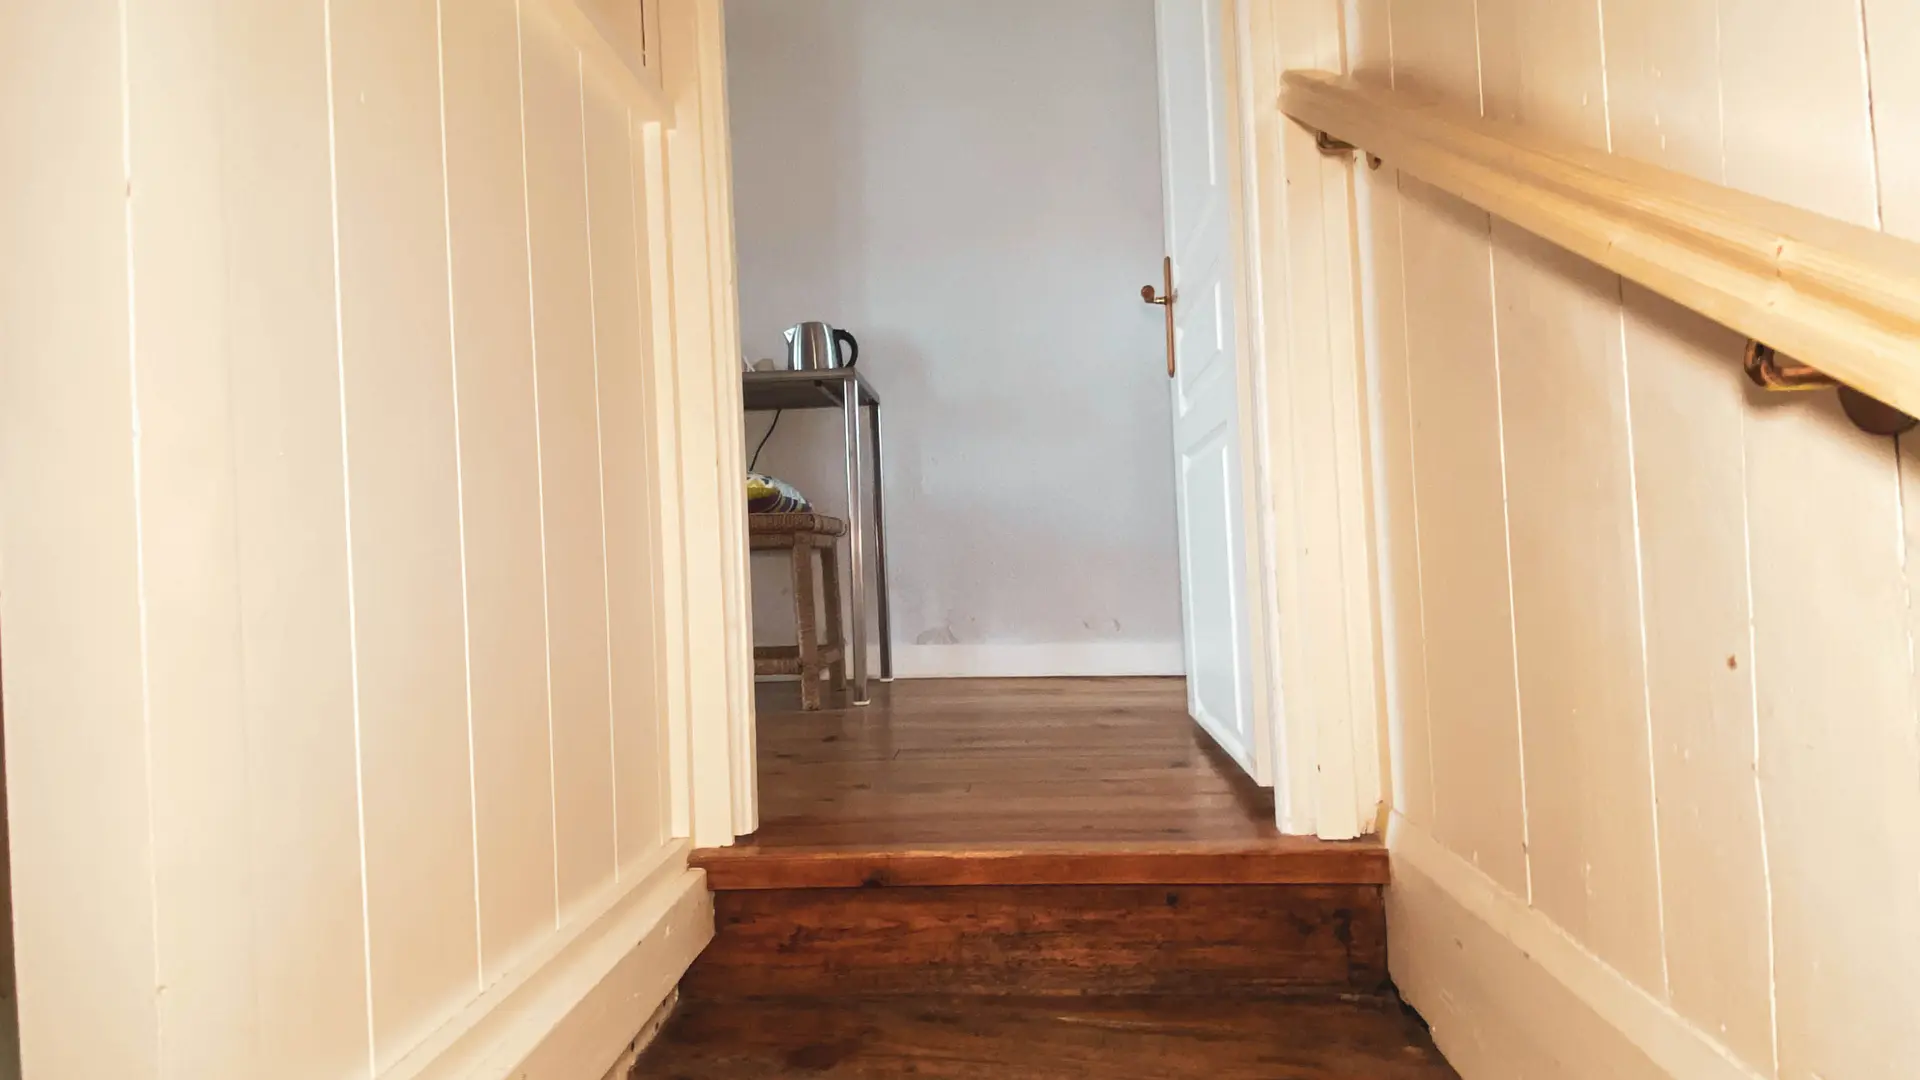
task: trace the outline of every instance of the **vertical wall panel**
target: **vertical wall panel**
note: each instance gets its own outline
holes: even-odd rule
[[[1679,171],[1716,183],[1723,183],[1724,169],[1721,149],[1719,0],[1608,0],[1604,3],[1609,127],[1614,153]]]
[[[259,1042],[292,1078],[365,1077],[369,1056],[348,584],[346,508],[335,297],[325,23],[316,5],[222,4],[221,91],[228,303],[236,484],[241,508],[236,551],[240,563],[242,667],[247,746],[248,844]]]
[[[657,609],[655,624],[661,636],[657,652],[665,728],[661,748],[672,810],[669,833],[677,838],[693,836],[689,634],[681,494],[685,469],[678,423],[679,391],[672,273],[673,257],[669,224],[669,174],[666,159],[667,138],[663,123],[647,124],[636,133],[634,164],[639,180],[635,189],[637,219],[644,219],[645,299],[650,315],[648,345],[657,361],[649,366],[647,388],[650,398],[658,517],[654,532],[659,560],[655,573]]]
[[[1752,651],[1750,647],[1744,427],[1749,389],[1739,366],[1740,336],[1632,284],[1624,295],[1645,599],[1645,624],[1669,985],[1674,1008],[1762,1072],[1773,1069],[1771,919],[1755,761]],[[1617,153],[1716,182],[1722,181],[1718,15],[1715,0],[1608,0],[1606,25],[1611,127]]]
[[[1725,184],[1856,223],[1872,226],[1877,220],[1872,148],[1860,0],[1720,0],[1719,9]]]
[[[1533,902],[1605,959],[1655,994],[1664,990],[1633,495],[1618,277],[1500,220],[1491,229],[1513,586]],[[1486,114],[1599,149],[1608,144],[1598,0],[1482,0],[1482,68]]]
[[[1302,718],[1339,717],[1373,712],[1354,703],[1375,700],[1373,658],[1354,646],[1352,603],[1336,567],[1366,548],[1343,534],[1361,514],[1339,512],[1342,493],[1366,487],[1364,478],[1339,476],[1340,471],[1365,459],[1362,451],[1334,464],[1294,452],[1282,456],[1293,472],[1284,487],[1293,521],[1286,531],[1301,557],[1283,585],[1280,606],[1320,633],[1282,635],[1282,683],[1290,687],[1292,715]],[[1333,363],[1306,359],[1353,353],[1356,327],[1352,267],[1346,247],[1313,241],[1292,245],[1290,264],[1267,269],[1284,288],[1285,307],[1270,316],[1284,321],[1284,346],[1302,361],[1289,366],[1269,410],[1297,446],[1333,447],[1365,426],[1355,409],[1358,392]],[[1280,125],[1270,201],[1275,225],[1317,237],[1334,221],[1344,232],[1352,221],[1350,163],[1319,152],[1312,133],[1295,123]],[[1365,826],[1357,819],[1352,791],[1328,791],[1328,777],[1353,777],[1378,750],[1372,737],[1361,748],[1340,723],[1302,720],[1309,751],[1285,756],[1295,766],[1283,785],[1311,801],[1314,826],[1325,835],[1357,835]],[[1274,31],[1280,41],[1279,64],[1293,68],[1338,68],[1339,8],[1335,3],[1275,4]]]
[[[372,996],[376,1058],[383,1067],[444,1018],[449,1007],[473,994],[478,981],[459,498],[440,135],[437,25],[433,0],[336,0],[331,9],[344,374]]]
[[[1913,5],[1885,0],[1867,0],[1865,10],[1874,128],[1877,142],[1882,220],[1886,232],[1920,243],[1920,65],[1914,64],[1914,46],[1920,42],[1920,10]],[[1920,434],[1908,433],[1899,439],[1909,616],[1908,644],[1920,641],[1920,556]],[[1889,779],[1895,786],[1912,777],[1911,769],[1903,779],[1898,770],[1920,754],[1920,716],[1913,716],[1902,726],[1895,717],[1884,733],[1895,750]],[[1902,939],[1892,948],[1911,965],[1920,957],[1920,935],[1911,916],[1897,923]],[[1915,657],[1915,704],[1920,706],[1920,657]],[[1909,892],[1906,902],[1908,913],[1920,907]],[[1912,828],[1905,828],[1900,839],[1903,845],[1911,840]],[[1892,911],[1900,899],[1896,895],[1886,909]],[[1896,813],[1903,799],[1891,801]]]
[[[1411,367],[1419,554],[1427,609],[1448,612],[1448,628],[1427,637],[1427,671],[1436,831],[1454,847],[1511,890],[1526,895],[1520,749],[1505,524],[1498,376],[1495,370],[1485,215],[1413,179],[1401,176],[1408,337],[1424,344],[1421,362]]]
[[[473,0],[441,5],[449,214],[469,633],[477,867],[484,979],[494,980],[531,944],[551,931],[557,920],[547,673],[545,591],[520,103],[519,30],[515,0]]]
[[[713,346],[727,362],[714,365],[718,416],[725,418],[744,415],[743,384],[732,370],[731,357],[743,356],[733,199],[733,172],[730,109],[727,99],[725,0],[706,0],[699,7],[698,61],[692,66],[700,81],[702,135],[710,226],[707,235],[710,263],[723,278],[718,284]],[[733,829],[740,836],[758,830],[756,724],[729,724],[730,775],[741,779],[731,786]],[[729,633],[727,654],[726,683],[729,716],[754,716],[754,678],[751,633]],[[722,566],[725,616],[729,626],[751,628],[749,553],[743,541],[733,546]],[[718,473],[721,493],[744,485],[747,469],[745,449],[741,439],[722,439],[719,446]],[[746,536],[746,500],[722,497],[721,506],[722,536]],[[877,620],[868,624],[877,636]]]
[[[1380,602],[1392,759],[1400,764],[1391,770],[1393,806],[1412,821],[1431,827],[1434,815],[1418,519],[1415,492],[1416,480],[1398,172],[1384,168],[1355,171],[1364,331],[1374,416],[1374,484],[1378,502],[1376,526],[1382,585]],[[1348,0],[1349,71],[1370,85],[1390,86],[1393,82],[1391,0]]]
[[[1534,903],[1610,963],[1656,994],[1664,993],[1635,540],[1631,466],[1617,277],[1509,226],[1497,223],[1495,257],[1517,648],[1524,738],[1530,860]]]
[[[724,512],[719,463],[724,455],[711,433],[723,430],[713,379],[676,377],[679,416],[684,420],[677,433],[682,536],[691,540],[717,535]],[[675,366],[690,372],[719,372],[723,366],[708,363],[715,347],[710,252],[706,237],[682,235],[670,244],[671,270],[661,281],[671,286]],[[662,67],[675,112],[672,128],[665,132],[664,186],[675,198],[703,204],[709,197],[708,162],[701,152],[704,102],[698,64],[668,65]],[[722,640],[727,632],[723,552],[703,540],[682,544],[680,564],[684,591],[681,623],[688,643]],[[725,713],[731,691],[725,650],[686,648],[687,712],[691,718]],[[691,789],[690,828],[696,845],[727,844],[734,838],[734,794],[713,785],[697,785]],[[731,734],[694,722],[688,731],[692,774],[736,776]],[[702,10],[709,1],[671,4],[661,11],[662,50],[698,57],[702,49]]]
[[[547,29],[543,169],[549,182],[550,320],[561,345],[553,384],[536,380],[515,0],[342,0],[293,4],[131,0],[0,6],[0,192],[0,418],[0,616],[6,628],[7,801],[13,812],[10,887],[26,1076],[367,1079],[387,1070],[557,930],[553,797],[550,787],[542,527],[554,525],[579,554],[569,588],[580,700],[566,779],[576,794],[576,897],[613,876],[613,774],[633,798],[620,809],[629,860],[659,852],[671,815],[660,677],[657,454],[654,383],[652,307],[662,299],[642,264],[658,247],[642,222],[634,131],[624,105],[593,99],[593,219],[589,222],[578,49]],[[621,746],[609,734],[607,610],[617,603]],[[600,505],[617,504],[617,602],[607,594]],[[556,468],[543,477],[535,390],[551,391]],[[467,601],[473,604],[481,745],[470,742]],[[613,467],[602,485],[599,395],[605,394]],[[543,481],[565,501],[542,516]]]
[[[1913,62],[1916,47],[1920,47],[1920,8],[1907,0],[1864,0],[1867,51],[1883,226],[1889,233],[1920,242],[1920,65]]]
[[[1262,333],[1270,356],[1292,353],[1297,284],[1292,280],[1296,253],[1283,247],[1286,237],[1307,227],[1290,222],[1296,202],[1288,188],[1290,177],[1287,142],[1300,136],[1283,116],[1262,112],[1258,99],[1277,84],[1289,58],[1283,54],[1282,6],[1272,0],[1251,0],[1236,5],[1234,19],[1255,44],[1246,50],[1247,69],[1238,76],[1251,81],[1251,108],[1240,124],[1243,152],[1254,164],[1240,163],[1235,175],[1258,202],[1248,258],[1259,252],[1288,250],[1288,258],[1249,263],[1249,280],[1259,291],[1248,295],[1246,331]],[[1275,565],[1273,580],[1252,599],[1258,616],[1251,624],[1257,647],[1273,668],[1254,688],[1254,709],[1265,709],[1279,687],[1303,682],[1309,643],[1300,635],[1279,634],[1278,611],[1309,606],[1301,598],[1307,577],[1293,561]],[[1288,829],[1315,832],[1317,804],[1321,795],[1315,774],[1320,739],[1317,725],[1302,723],[1287,729],[1288,746],[1277,747],[1274,765],[1284,765],[1285,776],[1276,778],[1277,818]],[[1285,545],[1297,530],[1295,446],[1287,439],[1270,440],[1268,471],[1276,481],[1256,497],[1262,513],[1261,529]],[[1291,411],[1302,396],[1291,391],[1289,371],[1277,371],[1258,386],[1264,401],[1249,396],[1247,425],[1285,428]],[[1310,37],[1289,49],[1293,62],[1321,66],[1312,56],[1315,43]],[[1318,165],[1304,174],[1316,189],[1321,188]],[[1304,332],[1317,332],[1318,322],[1306,318]],[[1320,311],[1308,301],[1299,310]]]
[[[1608,964],[1660,995],[1660,963],[1677,1013],[1760,1072],[1790,1078],[1902,1075],[1920,1052],[1909,1020],[1920,1008],[1906,971],[1920,950],[1920,831],[1920,739],[1911,633],[1920,470],[1898,468],[1892,446],[1852,430],[1828,395],[1765,396],[1744,387],[1737,336],[1655,298],[1496,222],[1494,282],[1525,743],[1532,903]],[[1901,68],[1913,22],[1893,4],[1847,0],[1609,0],[1605,4],[1483,0],[1478,4],[1394,4],[1398,85],[1468,100],[1476,58],[1488,114],[1859,223],[1915,235],[1913,80]],[[1430,526],[1429,473],[1444,469],[1454,512],[1492,533],[1498,508],[1462,509],[1464,430],[1433,430],[1423,365],[1411,377],[1418,519],[1393,528],[1394,543],[1418,530],[1430,679],[1435,834],[1456,852],[1480,859],[1476,843],[1447,831],[1459,817],[1441,653],[1489,621],[1435,566],[1447,530]],[[1447,353],[1420,324],[1428,305],[1463,323],[1461,278],[1477,277],[1484,252],[1439,249],[1430,192],[1402,179],[1409,340],[1426,343],[1428,366]],[[1480,56],[1445,44],[1478,27]],[[1504,780],[1505,769],[1481,761],[1480,778]],[[1650,781],[1658,795],[1651,829],[1645,811]]]
[[[562,912],[613,876],[616,857],[609,721],[608,615],[596,384],[596,350],[587,212],[580,57],[531,6],[523,15],[523,60],[541,462],[547,554],[548,614],[558,873]]]
[[[1421,343],[1420,363],[1409,365],[1419,555],[1426,610],[1446,613],[1447,628],[1427,627],[1427,670],[1436,833],[1508,889],[1527,896],[1520,742],[1507,559],[1498,376],[1494,339],[1487,215],[1409,177],[1401,176],[1407,338]],[[1478,103],[1472,0],[1425,1],[1393,4],[1394,76],[1397,84],[1437,92],[1469,108]]]
[[[1516,122],[1603,149],[1606,145],[1606,94],[1601,67],[1600,0],[1478,0],[1477,11],[1485,116]]]
[[[1628,356],[1644,572],[1648,680],[1652,716],[1664,919],[1670,994],[1676,1011],[1717,1036],[1756,1069],[1772,1065],[1771,920],[1755,759],[1752,650],[1749,643],[1743,421],[1747,396],[1739,366],[1743,341],[1730,331],[1631,284],[1626,288]]]
[[[0,478],[0,619],[5,622],[7,745],[20,1019],[26,1075],[37,1077],[111,1076],[142,1080],[158,1075],[157,1001],[153,993],[152,854],[149,843],[130,350],[120,13],[116,3],[62,3],[0,6],[0,70],[7,72],[0,100],[0,252]]]
[[[628,111],[590,82],[587,88],[587,160],[598,371],[598,392],[606,524],[609,635],[612,664],[612,757],[619,861],[624,866],[656,850],[665,837],[665,760],[661,750],[662,715],[654,624],[654,516],[657,499],[651,492],[650,405],[646,389],[647,367],[652,357],[651,331],[641,304],[647,274],[638,257],[645,240],[636,212],[633,134]]]
[[[1479,46],[1477,36],[1478,17],[1476,0],[1390,0],[1390,34],[1393,44],[1393,78],[1395,88],[1443,97],[1463,109],[1479,110],[1480,98]]]
[[[130,169],[136,180],[131,223],[134,348],[140,422],[140,495],[154,855],[156,981],[169,991],[157,999],[166,1049],[161,1076],[187,1078],[239,1076],[261,1072],[251,933],[248,822],[247,747],[241,696],[241,649],[234,426],[226,345],[226,235],[207,224],[223,220],[219,32],[216,3],[128,4]]]
[[[1920,752],[1916,754],[1895,458],[1888,441],[1863,435],[1842,419],[1829,395],[1758,403],[1749,415],[1747,442],[1760,760],[1774,908],[1780,1076],[1787,1078],[1900,1075],[1920,1056],[1920,995],[1909,973],[1920,944],[1912,914],[1920,905]],[[1859,5],[1851,0],[1810,0],[1790,5],[1722,4],[1727,183],[1857,223],[1873,224],[1876,207]]]

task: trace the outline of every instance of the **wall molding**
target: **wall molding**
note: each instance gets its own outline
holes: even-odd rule
[[[894,649],[896,675],[900,678],[958,678],[1180,676],[1185,672],[1183,645],[1178,641],[1162,642],[1081,642],[1014,644],[898,645]]]
[[[589,1080],[605,1076],[680,982],[681,977],[713,936],[712,902],[704,871],[687,867],[688,842],[676,840],[584,908],[570,923],[454,1018],[380,1076],[377,1080]]]
[[[1531,1062],[1552,1063],[1556,1075],[1586,1077],[1669,1076],[1679,1080],[1763,1080],[1763,1075],[1737,1058],[1733,1052],[1577,942],[1557,924],[1397,812],[1390,818],[1388,842],[1394,878],[1389,893],[1389,924],[1394,946],[1389,965],[1402,994],[1430,1021],[1437,1044],[1465,1078],[1509,1075]]]

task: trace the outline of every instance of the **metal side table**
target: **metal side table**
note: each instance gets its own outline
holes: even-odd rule
[[[868,525],[872,526],[876,578],[881,680],[893,680],[892,647],[883,490],[881,401],[867,380],[854,368],[811,371],[746,371],[743,376],[744,409],[749,412],[834,408],[842,412],[849,525],[849,625],[852,692],[856,706],[869,704],[866,621],[867,547]],[[860,412],[863,406],[870,409],[872,446],[872,521],[868,523],[862,465]]]

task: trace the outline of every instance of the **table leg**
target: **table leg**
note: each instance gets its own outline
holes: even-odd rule
[[[849,381],[842,388],[843,431],[846,459],[849,535],[849,614],[853,704],[864,705],[870,703],[867,666],[865,518],[866,514],[861,463],[861,431],[860,398],[858,388]]]
[[[881,407],[877,402],[871,406],[875,551],[877,584],[880,677],[883,682],[891,682],[894,678],[892,654],[893,642],[891,623],[885,504]]]

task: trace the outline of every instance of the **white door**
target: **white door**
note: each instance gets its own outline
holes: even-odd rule
[[[1172,264],[1174,341],[1171,379],[1177,510],[1183,596],[1183,629],[1190,715],[1249,773],[1262,780],[1253,704],[1245,516],[1242,500],[1233,249],[1223,0],[1156,0],[1166,249]]]

